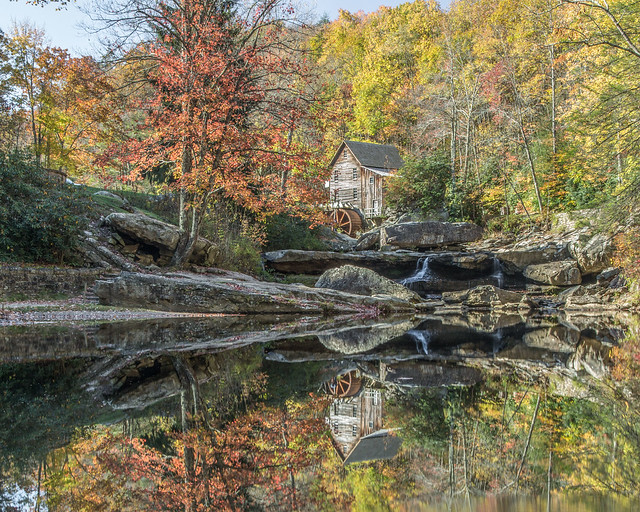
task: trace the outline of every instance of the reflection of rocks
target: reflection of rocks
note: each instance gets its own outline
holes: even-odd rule
[[[554,325],[542,328],[526,332],[523,338],[523,343],[530,347],[538,348],[553,352],[573,353],[580,338],[580,332],[576,330],[572,330],[560,325]]]
[[[318,335],[318,339],[322,345],[332,351],[344,354],[357,354],[367,352],[393,339],[402,335],[416,324],[412,321],[407,320],[393,323],[380,323],[372,326],[348,328],[332,333]]]
[[[559,286],[568,286],[580,284],[582,280],[580,271],[575,261],[567,260],[526,266],[523,272],[524,276],[528,279],[544,284]]]
[[[420,302],[421,300],[419,296],[413,292],[389,279],[384,277],[369,269],[347,265],[329,270],[322,274],[314,286],[317,288],[325,288],[353,293],[360,295],[377,296],[382,295],[390,296],[413,302]]]
[[[384,384],[392,384],[402,387],[436,387],[462,385],[467,387],[482,382],[483,376],[480,369],[462,366],[425,362],[416,363],[412,362],[386,363],[375,364],[366,362],[361,365],[367,374]]]
[[[587,337],[583,337],[580,342],[576,351],[570,358],[567,365],[577,371],[583,370],[596,379],[600,379],[607,375],[607,365],[609,361],[609,348],[598,341]]]
[[[444,292],[442,298],[448,304],[460,304],[469,308],[503,310],[526,310],[530,309],[534,306],[525,295],[515,292],[504,290],[491,285],[485,285],[476,287],[470,290],[458,292]]]

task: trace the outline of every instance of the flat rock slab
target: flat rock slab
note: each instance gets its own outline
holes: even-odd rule
[[[389,246],[406,249],[416,249],[433,248],[468,243],[479,240],[482,236],[483,229],[475,224],[462,222],[456,223],[430,221],[428,222],[412,222],[396,224],[382,228],[380,234],[380,247]]]
[[[416,307],[407,301],[391,297],[369,297],[331,290],[309,288],[305,286],[270,283],[253,280],[242,281],[229,277],[183,273],[158,275],[125,272],[113,279],[96,282],[95,292],[103,305],[143,308],[162,311],[237,314],[279,314],[298,313],[327,315],[388,313],[413,311]]]
[[[282,250],[264,253],[263,257],[266,266],[278,272],[287,273],[319,275],[330,269],[339,267],[348,264],[371,269],[386,277],[395,278],[404,277],[414,271],[419,260],[424,257],[423,253],[404,251],[391,252],[363,251],[342,253],[338,252],[323,251]]]

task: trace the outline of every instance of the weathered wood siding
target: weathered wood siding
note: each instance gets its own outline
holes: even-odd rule
[[[381,429],[383,425],[382,416],[382,396],[380,390],[366,389],[359,396],[334,400],[329,410],[329,422],[333,438],[343,457],[347,456],[355,446],[361,437],[368,435]]]
[[[359,164],[351,152],[346,148],[336,161],[332,170],[332,174],[330,182],[330,199],[331,203],[349,204],[357,208],[362,208],[362,190],[360,177],[361,171]]]
[[[380,215],[383,207],[383,177],[361,167],[356,159],[349,149],[345,148],[334,164],[329,184],[330,202],[333,207],[352,207],[360,209],[367,217]]]

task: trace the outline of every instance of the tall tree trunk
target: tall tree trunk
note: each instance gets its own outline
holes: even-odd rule
[[[530,149],[529,142],[524,129],[522,118],[520,118],[519,126],[521,135],[523,140],[525,151],[529,165],[535,192],[539,209],[539,213],[542,213],[543,209],[543,206],[539,187],[534,163],[532,155]]]
[[[527,454],[529,450],[534,428],[538,413],[539,409],[540,401],[540,396],[538,393],[535,409],[532,418],[526,442],[521,459],[518,470],[517,471],[515,483],[516,483],[516,490],[518,489],[520,477],[524,466]]]

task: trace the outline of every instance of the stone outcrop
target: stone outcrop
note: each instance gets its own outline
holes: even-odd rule
[[[440,247],[462,244],[479,240],[482,235],[482,228],[472,223],[454,223],[430,221],[428,222],[415,222],[403,223],[382,227],[380,234],[380,244],[381,248],[387,247],[409,249],[420,249]]]
[[[459,276],[460,274],[467,275],[490,274],[494,268],[494,257],[487,253],[480,252],[478,253],[446,253],[436,254],[429,257],[429,267],[435,270],[439,270],[445,272],[452,272]]]
[[[572,258],[576,260],[582,274],[586,275],[598,273],[610,267],[614,250],[612,239],[604,234],[597,234],[591,237],[585,236],[580,237],[577,241],[573,242],[568,245],[568,251]]]
[[[380,311],[385,313],[414,311],[416,307],[407,301],[393,297],[369,297],[332,290],[309,288],[305,286],[269,283],[249,279],[242,281],[226,276],[175,273],[160,275],[122,272],[117,278],[96,282],[95,292],[101,304],[115,306],[141,308],[163,311],[205,313],[244,314],[284,314],[295,313],[337,315]]]
[[[526,310],[530,309],[534,306],[525,295],[515,292],[504,290],[491,285],[479,286],[472,289],[459,292],[445,292],[442,296],[443,301],[448,304],[459,304],[472,309],[516,310]]]
[[[124,235],[132,240],[150,245],[155,247],[172,251],[176,249],[180,237],[179,232],[177,227],[139,213],[113,213],[105,218],[105,223],[120,235]]]
[[[317,288],[325,288],[353,293],[360,295],[375,296],[390,296],[413,302],[420,302],[421,298],[416,293],[393,281],[380,275],[369,269],[348,265],[329,270],[322,274],[314,286]]]
[[[424,255],[420,253],[404,252],[390,252],[364,251],[343,253],[327,251],[282,250],[264,253],[263,258],[266,266],[278,272],[302,274],[321,274],[327,270],[349,264],[371,269],[387,277],[393,278],[406,276],[415,270],[417,263]]]
[[[523,273],[526,278],[539,283],[555,286],[570,286],[582,283],[582,277],[576,262],[572,260],[561,261],[527,266],[524,270]]]
[[[541,245],[524,245],[517,244],[511,247],[500,250],[495,253],[496,258],[501,262],[503,270],[507,274],[512,275],[522,273],[528,266],[564,260],[568,258],[567,244],[559,242],[549,242]]]
[[[377,249],[380,244],[380,227],[375,229],[367,232],[360,236],[355,246],[354,250],[359,251],[370,250]]]
[[[144,265],[155,264],[161,266],[168,265],[180,239],[178,227],[139,213],[113,213],[105,218],[105,224],[111,228],[114,233],[112,243],[124,254],[128,254],[137,261]],[[190,262],[198,265],[209,266],[214,266],[219,258],[219,252],[216,246],[207,239],[199,238],[194,247]]]

